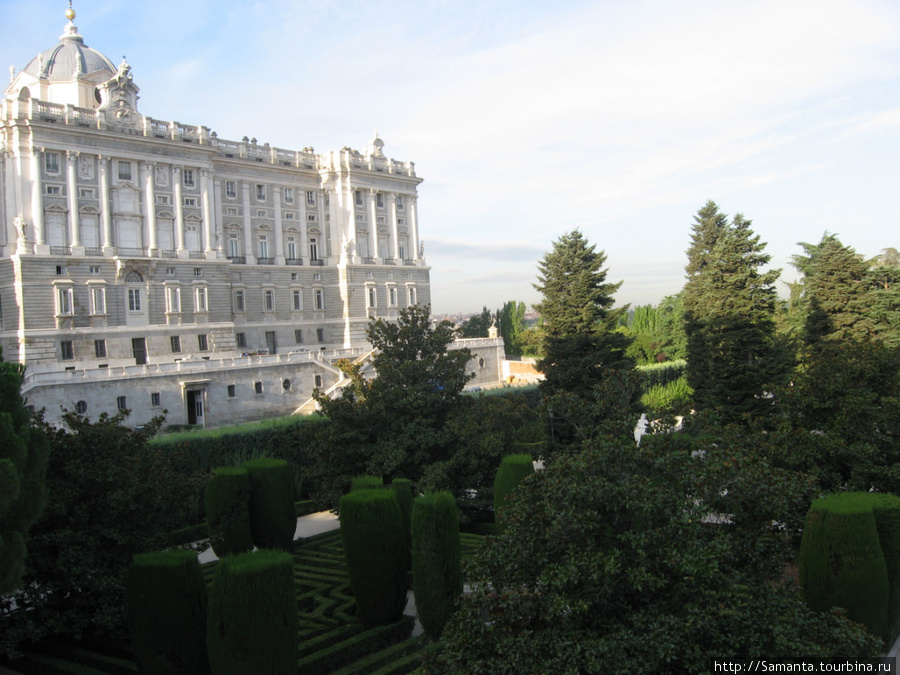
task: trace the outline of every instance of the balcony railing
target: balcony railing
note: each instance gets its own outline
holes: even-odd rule
[[[131,257],[146,257],[145,249],[139,248],[121,247],[117,247],[116,252],[118,256]]]
[[[66,256],[71,255],[71,251],[70,247],[66,246],[50,246],[50,253],[53,255],[62,255]]]
[[[275,259],[270,257],[261,257],[257,258],[258,265],[275,265]]]
[[[361,259],[363,264],[372,265],[376,264],[376,258],[365,257]]]
[[[102,247],[85,247],[84,252],[85,250],[85,255],[90,256],[102,256]]]
[[[160,249],[160,257],[165,258],[173,258],[171,259],[177,258],[177,251],[169,249]]]
[[[322,259],[317,259],[313,258],[315,259],[310,259],[310,265],[313,266],[320,266],[320,267],[324,266],[324,260]]]
[[[204,259],[205,255],[203,251],[189,251],[189,258],[192,259]]]
[[[228,258],[232,263],[237,264],[246,264],[246,257],[244,256],[228,256]]]
[[[415,260],[409,259],[405,259],[403,262],[404,265],[409,266],[415,266],[416,264]]]
[[[300,258],[287,258],[285,261],[286,265],[291,265],[302,266],[304,261]]]
[[[385,265],[395,265],[397,261],[393,258],[383,258],[381,262]]]

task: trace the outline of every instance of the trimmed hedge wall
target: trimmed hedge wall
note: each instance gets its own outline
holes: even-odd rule
[[[251,550],[253,546],[253,541],[250,522],[249,507],[251,492],[249,472],[245,469],[233,467],[221,467],[214,470],[207,484],[205,496],[208,530],[211,546],[218,557]]]
[[[293,675],[297,673],[299,629],[293,558],[291,554],[281,551],[258,551],[223,558],[216,567],[210,596],[207,629],[207,645],[211,670],[214,675],[245,675],[249,673],[266,673],[276,675]]]
[[[374,489],[384,489],[385,487],[382,476],[377,476],[363,475],[352,478],[350,491]]]
[[[129,568],[128,581],[128,618],[132,649],[140,672],[152,675],[199,674],[209,673],[206,645],[206,630],[207,590],[196,551],[176,550],[135,555]]]
[[[873,503],[873,512],[879,536],[879,540],[885,560],[887,568],[889,586],[888,611],[888,620],[884,636],[887,644],[892,644],[900,633],[900,497],[888,494],[870,493],[870,498]]]
[[[532,456],[528,454],[517,454],[503,457],[493,485],[494,495],[494,508],[495,522],[502,523],[502,513],[505,499],[525,478],[534,473]]]
[[[421,496],[415,500],[412,513],[413,569],[413,585],[418,616],[427,634],[434,639],[439,638],[447,621],[454,610],[454,606],[463,589],[458,511],[455,498],[450,492],[438,492]]]
[[[411,555],[412,547],[411,522],[414,499],[413,492],[413,483],[411,480],[402,478],[394,478],[391,484],[391,488],[396,494],[403,521],[404,534],[407,551],[407,570],[412,570],[412,560]]]
[[[640,373],[643,387],[645,391],[657,386],[664,386],[681,378],[685,374],[687,362],[683,359],[642,366],[639,366],[635,369]]]
[[[276,549],[291,551],[296,527],[296,514],[293,496],[293,481],[290,466],[286,460],[272,459],[256,459],[242,463],[242,467],[249,472],[251,489],[249,505],[249,514],[253,543],[260,549]]]
[[[869,493],[840,493],[814,501],[808,513],[802,539],[799,560],[799,578],[807,603],[813,610],[824,611],[833,607],[843,607],[849,618],[862,624],[875,636],[883,636],[887,625],[889,589],[888,570],[881,546],[873,508],[874,501]]]
[[[406,604],[406,570],[407,552],[400,509],[396,495],[392,490],[369,489],[351,492],[340,499],[340,529],[348,571],[357,607],[357,618],[365,627],[392,623],[400,619]]]

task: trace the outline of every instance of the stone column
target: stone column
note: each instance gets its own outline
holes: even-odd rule
[[[391,255],[397,264],[403,264],[400,259],[399,248],[398,215],[397,215],[396,193],[389,193],[389,215],[390,221]]]
[[[255,262],[255,252],[253,246],[253,237],[250,211],[251,207],[250,202],[250,186],[245,180],[242,184],[242,197],[244,248],[244,255],[248,264]]]
[[[304,189],[299,193],[302,197],[299,201],[299,217],[300,221],[299,226],[300,237],[298,257],[303,258],[308,258],[309,253],[308,246],[307,217],[307,200],[306,190]]]
[[[275,223],[273,229],[275,241],[275,265],[285,265],[284,248],[284,238],[282,218],[282,187],[273,185],[272,189],[274,209],[274,219]]]
[[[224,248],[226,244],[225,240],[224,225],[224,219],[222,205],[222,183],[221,179],[213,179],[213,195],[216,231],[221,231],[216,249],[218,258],[224,258]]]
[[[177,254],[178,258],[189,258],[189,253],[185,247],[184,218],[182,188],[183,175],[181,166],[174,165],[172,168],[172,181],[175,216],[175,231]]]
[[[202,207],[204,249],[207,254],[207,258],[215,257],[213,233],[217,230],[217,224],[213,222],[212,212],[210,200],[209,169],[200,169],[201,208]]]
[[[112,240],[111,215],[111,206],[109,196],[109,182],[108,177],[109,157],[103,156],[98,157],[99,170],[98,174],[99,184],[99,197],[101,224],[102,234],[101,232],[103,251],[103,255],[112,255],[114,251]]]
[[[411,249],[410,258],[417,261],[420,257],[419,252],[419,242],[417,216],[417,196],[413,195],[408,198],[409,206],[409,231],[410,235],[409,240]]]
[[[141,169],[144,189],[143,193],[144,211],[144,226],[146,238],[143,241],[148,243],[149,249],[148,253],[151,257],[158,255],[157,231],[154,175],[155,163],[148,161],[141,163]]]
[[[318,220],[322,234],[322,240],[320,250],[320,257],[325,258],[339,254],[334,251],[341,246],[341,241],[339,223],[337,215],[336,191],[332,190],[329,199],[329,221],[326,223],[325,212],[325,192],[317,190],[317,198]]]
[[[66,151],[66,182],[68,211],[69,243],[70,249],[73,255],[79,254],[83,255],[84,251],[81,246],[79,220],[76,168],[79,151]]]
[[[369,257],[376,260],[379,258],[378,241],[377,215],[376,206],[376,189],[369,189],[367,192],[367,200],[369,225],[368,230],[368,239]]]
[[[31,183],[31,205],[33,225],[35,244],[39,246],[45,246],[45,236],[43,216],[43,205],[41,171],[40,161],[43,148],[33,147],[30,164],[32,180]]]

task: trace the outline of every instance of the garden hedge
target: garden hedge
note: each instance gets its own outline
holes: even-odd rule
[[[412,516],[413,562],[413,585],[418,616],[426,633],[435,640],[439,638],[447,621],[454,610],[454,606],[463,589],[458,511],[455,498],[450,492],[437,492],[418,497],[414,503]]]
[[[406,605],[406,570],[407,552],[400,509],[396,495],[392,490],[370,489],[351,492],[340,499],[340,531],[350,579],[357,608],[357,617],[364,626],[384,625],[399,620]]]
[[[888,494],[869,493],[873,504],[873,512],[879,536],[879,540],[886,563],[889,583],[888,620],[884,636],[888,644],[892,644],[900,632],[900,497]]]
[[[151,675],[200,674],[209,673],[206,645],[206,627],[207,590],[196,552],[188,550],[176,550],[135,555],[129,568],[128,581],[128,618],[132,649],[140,672]]]
[[[403,521],[405,542],[408,553],[407,558],[407,570],[411,570],[412,561],[411,556],[412,545],[411,528],[411,520],[414,500],[413,491],[413,483],[410,479],[394,478],[391,484],[391,488],[396,494]]]
[[[495,522],[502,523],[502,513],[505,499],[525,478],[534,473],[533,461],[530,454],[516,454],[503,457],[493,485]]]
[[[251,490],[249,506],[250,521],[253,543],[260,549],[275,549],[291,551],[296,527],[296,513],[293,496],[293,481],[291,469],[286,460],[261,458],[244,462],[241,466],[249,472]]]
[[[882,637],[887,628],[889,589],[888,568],[881,548],[873,507],[874,501],[869,493],[840,493],[814,501],[808,513],[802,538],[799,559],[799,578],[807,603],[813,610],[824,611],[833,607],[843,607],[849,618],[864,625],[871,634]]]
[[[212,675],[245,675],[249,673],[265,673],[275,675],[296,675],[298,659],[298,610],[295,586],[293,557],[288,552],[265,550],[223,558],[216,567],[209,602],[207,629],[207,645]]]
[[[381,489],[385,488],[382,476],[376,476],[362,475],[352,478],[351,485],[351,491],[373,489]]]
[[[254,547],[250,523],[249,507],[251,491],[249,474],[246,469],[234,467],[221,467],[213,470],[207,485],[205,495],[205,504],[210,542],[214,551],[218,557],[250,550]]]

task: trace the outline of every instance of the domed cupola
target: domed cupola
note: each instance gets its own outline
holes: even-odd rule
[[[37,55],[13,80],[6,91],[7,96],[14,95],[20,98],[34,98],[86,108],[97,108],[100,103],[97,87],[117,74],[117,69],[105,55],[87,46],[74,23],[75,13],[70,4],[66,16],[69,20],[57,45]]]

